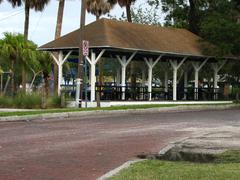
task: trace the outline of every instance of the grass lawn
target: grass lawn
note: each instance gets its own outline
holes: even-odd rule
[[[6,112],[0,112],[0,117],[15,116],[16,116],[35,115],[51,113],[73,112],[87,111],[106,110],[120,110],[137,109],[141,109],[158,108],[167,107],[186,106],[199,106],[197,105],[206,106],[211,106],[211,104],[198,104],[190,105],[172,104],[149,104],[147,105],[135,105],[117,106],[108,107],[96,108],[68,108],[50,109],[38,109],[29,111],[25,110],[27,111]],[[212,104],[212,106],[216,106],[227,105],[229,104]]]
[[[116,176],[109,179],[112,180],[236,180],[240,179],[240,151],[230,151],[217,156],[215,160],[211,163],[197,163],[182,161],[178,161],[174,162],[172,161],[152,160],[148,160],[137,163],[131,166],[127,169],[123,170]]]
[[[146,109],[153,108],[170,107],[175,107],[180,105],[170,104],[162,105],[152,104],[154,105],[149,104],[151,105],[137,105],[119,106],[108,107],[96,108],[71,108],[53,109],[43,109],[27,111],[6,112],[0,112],[0,117],[13,116],[17,116],[32,115],[45,114],[50,113],[54,113],[71,112],[75,112],[88,111],[105,110],[119,110],[136,109]]]

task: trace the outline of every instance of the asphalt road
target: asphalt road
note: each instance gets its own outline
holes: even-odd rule
[[[156,153],[170,142],[189,136],[192,132],[187,130],[193,128],[219,127],[229,125],[240,126],[240,110],[224,110],[219,111],[209,111],[189,112],[136,114],[122,115],[95,116],[94,114],[90,117],[80,117],[77,119],[66,119],[56,118],[56,120],[46,120],[44,121],[0,123],[0,180],[20,179],[29,180],[71,180],[78,179],[82,180],[95,179],[103,174],[131,159],[135,159],[137,155],[145,153]]]

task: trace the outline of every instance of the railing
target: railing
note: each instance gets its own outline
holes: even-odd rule
[[[101,86],[97,85],[96,88],[96,95],[97,97],[97,92],[100,97],[101,100],[112,100],[119,101],[123,100],[130,101],[128,100],[139,101],[144,101],[149,100],[150,93],[148,91],[148,87],[144,86],[110,86],[112,85],[105,86]],[[152,100],[167,100],[168,95],[169,94],[165,92],[163,87],[152,87]],[[125,89],[125,91],[122,90]]]
[[[122,86],[110,85],[103,85],[101,86],[96,84],[96,98],[99,94],[100,100],[123,101],[121,100],[130,101],[145,101],[149,100],[150,93],[148,91],[148,87],[146,86],[125,86],[125,92],[123,92],[123,88]],[[214,100],[229,100],[234,98],[230,94],[227,98],[224,94],[224,90],[221,88],[216,89],[212,88],[187,88],[183,89],[178,89],[177,93],[178,97],[178,100],[197,100],[201,101]],[[167,92],[166,92],[164,87],[154,87],[153,85],[152,90],[152,100],[172,100],[172,87],[169,87]],[[75,85],[66,85],[68,86],[63,85],[62,88],[68,96],[74,98],[75,96]],[[90,98],[90,89],[88,86],[87,93],[87,97],[89,101]],[[83,101],[85,98],[85,93],[83,93]],[[83,91],[85,92],[85,90],[83,87]]]
[[[219,88],[184,88],[184,91],[178,91],[179,93],[179,99],[184,100],[197,100],[201,101],[210,100],[225,100],[229,99],[229,97],[225,97],[224,94],[223,89]]]

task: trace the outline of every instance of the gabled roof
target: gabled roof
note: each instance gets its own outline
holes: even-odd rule
[[[90,48],[112,48],[134,50],[154,52],[159,52],[163,53],[188,55],[193,56],[204,56],[201,50],[201,45],[200,40],[202,39],[198,36],[185,29],[181,29],[168,27],[164,27],[145,25],[112,20],[105,19],[101,19],[88,25],[84,27],[85,39],[90,42]],[[79,49],[80,33],[80,29],[77,30],[63,36],[56,40],[50,42],[40,47],[39,49],[49,51],[71,49]]]

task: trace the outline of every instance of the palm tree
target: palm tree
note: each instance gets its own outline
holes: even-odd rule
[[[27,41],[28,40],[29,28],[30,9],[34,9],[36,11],[42,11],[49,2],[51,0],[23,0],[25,3],[25,15],[24,32],[24,39]],[[24,68],[22,70],[22,81],[23,89],[25,92],[26,86],[26,74]]]
[[[24,37],[26,41],[28,38],[29,22],[30,13],[30,9],[34,9],[36,11],[43,11],[43,10],[47,4],[48,4],[50,0],[23,0],[25,3],[25,16],[24,33]]]
[[[57,20],[55,34],[55,39],[56,39],[60,38],[61,34],[62,28],[63,17],[65,4],[65,0],[59,0],[58,9]],[[54,88],[55,92],[57,92],[58,84],[58,68],[56,63],[53,64],[54,68]]]
[[[122,7],[125,7],[126,9],[126,13],[128,22],[132,22],[131,11],[131,7],[132,3],[133,3],[137,0],[117,0],[118,4]]]
[[[63,16],[65,4],[65,0],[59,0],[58,10],[57,21],[55,35],[55,39],[59,38],[61,36],[62,24],[63,20]]]
[[[18,72],[19,68],[20,67],[24,66],[24,60],[23,56],[27,57],[27,53],[30,51],[26,51],[27,44],[25,40],[24,39],[23,35],[19,34],[4,33],[4,38],[0,40],[0,48],[1,46],[0,53],[1,57],[5,58],[4,59],[4,67],[10,70],[8,71],[11,72],[11,81],[12,87],[11,85],[12,90],[12,94],[17,91],[16,90],[17,83],[16,80],[16,75],[19,71]]]
[[[86,0],[86,8],[88,12],[96,16],[96,20],[98,20],[100,17],[101,16],[105,14],[109,13],[109,12],[113,7],[114,5],[115,4],[110,1],[104,0]],[[100,75],[99,76],[99,82],[101,86],[103,82],[103,61],[100,61],[99,64]]]
[[[13,7],[17,7],[22,5],[22,0],[8,0],[8,2],[12,4]],[[0,0],[0,4],[2,1],[4,0]]]
[[[117,0],[118,4],[122,7],[125,7],[126,9],[126,13],[128,22],[132,23],[131,10],[131,5],[137,0]],[[134,74],[135,65],[132,61],[131,66],[131,72],[130,70],[131,78],[131,83],[134,88],[136,85],[136,76]]]
[[[114,4],[110,1],[104,0],[86,0],[86,8],[88,12],[96,16],[96,20],[98,20],[99,19],[101,15],[107,14],[113,7]]]

